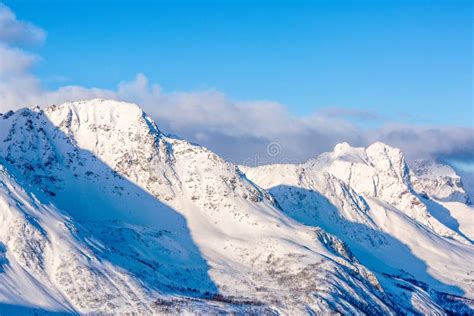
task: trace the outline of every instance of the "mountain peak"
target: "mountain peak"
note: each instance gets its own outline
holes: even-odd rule
[[[136,104],[121,101],[100,99],[91,99],[93,100],[88,100],[69,102],[59,105],[54,105],[50,106],[45,109],[45,113],[52,113],[71,112],[81,121],[89,121],[93,120],[99,122],[103,122],[109,124],[117,124],[117,123],[126,125],[132,123],[133,121],[146,115],[140,107]]]
[[[379,154],[399,159],[404,157],[403,153],[401,152],[399,148],[393,147],[382,142],[376,142],[366,147],[366,151],[369,155],[372,154],[372,155]]]
[[[392,153],[398,156],[401,154],[401,151],[397,148],[391,146],[382,142],[375,142],[365,148],[361,147],[355,147],[351,146],[348,142],[343,142],[335,145],[333,150],[333,154],[338,155],[352,153],[357,152],[363,150],[374,153],[376,152],[385,153]]]
[[[85,145],[91,142],[98,144],[102,142],[109,143],[115,145],[114,139],[128,140],[132,140],[145,135],[150,135],[157,136],[161,134],[153,120],[136,104],[113,100],[93,99],[84,101],[68,102],[61,105],[53,105],[46,108],[44,112],[53,125],[60,127],[66,135],[74,134],[76,141]],[[90,149],[90,145],[85,147]]]
[[[335,145],[334,150],[335,153],[342,152],[344,152],[352,148],[353,148],[350,144],[346,142],[342,142]]]
[[[367,147],[353,147],[346,142],[336,144],[333,152],[325,153],[322,154],[314,160],[310,160],[305,164],[319,170],[323,170],[336,175],[345,181],[351,181],[350,177],[355,175],[348,171],[356,168],[361,169],[360,176],[369,177],[375,176],[380,173],[396,179],[408,185],[408,170],[404,156],[400,150],[381,142],[374,143]],[[369,181],[371,184],[373,181]]]
[[[334,150],[331,152],[322,155],[323,159],[324,160],[328,159],[328,161],[335,161],[339,160],[341,161],[359,163],[363,163],[367,160],[365,155],[364,148],[360,147],[352,147],[348,142],[343,142],[335,145]]]
[[[87,151],[110,166],[116,167],[124,163],[136,165],[153,158],[163,136],[151,118],[143,112],[138,105],[119,101],[98,99],[85,101],[69,102],[59,105],[52,105],[43,110],[32,108],[26,108],[11,113],[5,114],[0,122],[0,153],[7,157],[9,161],[18,163],[22,161],[25,166],[34,161],[41,165],[57,160],[78,161],[72,158],[79,149]],[[45,158],[45,152],[49,158]]]
[[[412,173],[412,181],[416,191],[441,201],[455,201],[463,203],[470,203],[470,199],[462,184],[461,178],[454,169],[447,165],[431,160],[426,160],[421,159],[410,162],[410,166]]]
[[[393,147],[381,142],[377,142],[367,147],[365,151],[372,165],[373,165],[379,170],[390,170],[402,178],[406,178],[408,171],[403,153],[397,148]]]

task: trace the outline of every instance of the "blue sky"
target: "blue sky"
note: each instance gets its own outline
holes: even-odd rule
[[[214,88],[237,100],[269,100],[283,103],[295,116],[305,116],[329,107],[347,109],[344,113],[356,120],[370,118],[368,125],[383,121],[407,124],[473,126],[473,8],[472,1],[280,1],[276,3],[271,1],[172,2],[148,1],[7,1],[5,3],[19,17],[44,29],[48,35],[44,45],[28,48],[42,58],[32,71],[42,80],[42,84],[50,89],[69,84],[114,89],[120,81],[130,80],[138,73],[144,73],[151,82],[159,83],[165,91],[190,91]]]
[[[96,98],[107,98],[137,103],[155,120],[161,130],[205,146],[228,160],[239,163],[260,164],[304,161],[333,148],[338,143],[347,142],[354,146],[366,146],[378,141],[400,148],[408,159],[431,158],[449,162],[457,168],[471,172],[474,164],[473,61],[473,1],[397,1],[389,0],[367,1],[222,1],[218,2],[186,1],[16,1],[6,0],[0,7],[0,113],[27,106],[59,104],[64,102]],[[281,151],[277,156],[268,154],[268,146],[277,143]]]

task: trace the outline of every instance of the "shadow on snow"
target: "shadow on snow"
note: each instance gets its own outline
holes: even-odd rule
[[[445,300],[442,305],[448,311],[459,310],[472,312],[469,306],[463,303],[461,296],[465,294],[463,290],[457,286],[446,284],[429,274],[426,263],[415,255],[408,246],[392,236],[386,233],[363,224],[349,221],[337,215],[339,211],[329,200],[318,192],[292,186],[280,185],[269,189],[270,193],[275,197],[285,214],[297,221],[308,226],[317,226],[336,236],[346,243],[359,261],[373,272],[377,273],[381,281],[385,278],[396,281],[402,292],[404,284],[410,285],[405,288],[409,293],[414,291],[412,285],[421,288],[429,293],[435,301]],[[379,257],[380,253],[373,253],[374,248],[378,251],[383,251],[384,258]],[[406,301],[410,308],[414,308],[409,297]],[[435,293],[431,292],[432,287],[442,290]],[[283,194],[291,199],[278,199]],[[360,239],[359,236],[369,236],[366,240]],[[411,275],[407,270],[411,271]],[[451,293],[446,294],[441,292]]]
[[[15,132],[27,137],[28,141],[22,142],[20,146],[13,141],[11,145],[17,156],[13,157],[0,157],[1,161],[23,187],[30,190],[43,205],[52,204],[77,224],[76,236],[97,252],[101,252],[99,258],[103,258],[132,274],[139,282],[162,293],[200,297],[210,297],[218,293],[218,289],[208,274],[209,267],[193,240],[185,218],[181,214],[126,178],[120,175],[89,151],[80,148],[42,114],[28,109],[16,111]],[[44,157],[44,146],[50,147],[51,157]],[[43,145],[46,140],[50,144]]]

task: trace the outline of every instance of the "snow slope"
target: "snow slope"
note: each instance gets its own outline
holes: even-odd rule
[[[431,170],[409,169],[401,152],[382,143],[376,143],[366,148],[354,148],[344,143],[336,146],[333,152],[326,153],[301,165],[270,165],[253,168],[241,167],[249,179],[271,192],[287,215],[306,225],[319,225],[345,242],[360,262],[376,273],[384,287],[396,295],[396,287],[392,283],[403,280],[412,286],[422,287],[432,300],[445,309],[452,303],[446,301],[456,296],[463,297],[464,304],[472,306],[474,295],[474,279],[473,275],[474,249],[472,234],[474,208],[469,205],[459,202],[444,202],[448,195],[453,200],[469,201],[459,180],[449,167],[437,167],[435,173]],[[411,297],[415,306],[421,299]],[[435,179],[432,183],[423,179]]]
[[[308,225],[284,213],[272,195],[247,179],[237,166],[228,163],[207,149],[161,133],[153,121],[136,105],[99,99],[52,106],[45,109],[33,108],[10,112],[0,116],[0,311],[34,312],[125,313],[276,313],[289,314],[338,312],[343,313],[392,314],[402,312],[431,310],[440,312],[453,307],[461,309],[464,303],[441,304],[421,286],[402,286],[403,280],[393,280],[393,276],[376,276],[353,255],[351,249],[336,236],[327,232],[319,223]],[[366,212],[364,200],[358,199],[361,204],[356,216],[377,224]],[[464,240],[462,236],[452,233],[453,238]],[[347,194],[356,196],[347,186]]]

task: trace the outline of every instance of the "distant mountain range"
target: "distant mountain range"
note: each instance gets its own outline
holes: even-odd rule
[[[474,314],[474,209],[459,177],[451,167],[427,160],[407,163],[400,150],[378,142],[366,148],[354,148],[346,143],[338,144],[334,149],[302,164],[268,165],[253,168],[231,164],[205,148],[162,133],[153,120],[135,104],[96,99],[41,108],[27,108],[0,115],[0,314],[99,313],[174,314],[178,313],[305,314]]]

